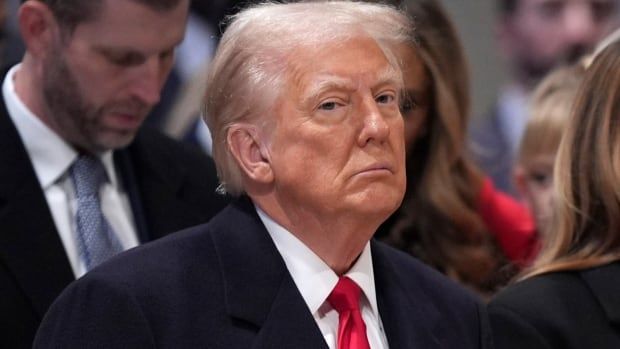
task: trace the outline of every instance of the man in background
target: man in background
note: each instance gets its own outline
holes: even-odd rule
[[[598,42],[620,24],[620,0],[498,0],[498,37],[500,48],[507,61],[510,75],[510,82],[500,89],[497,101],[488,114],[474,120],[471,129],[471,137],[474,155],[478,163],[493,180],[497,188],[512,194],[516,194],[512,181],[512,171],[516,155],[527,120],[529,98],[531,91],[543,77],[555,67],[564,64],[574,62],[594,48]]]
[[[225,203],[224,198],[215,193],[217,183],[213,163],[201,154],[141,126],[149,110],[159,101],[160,91],[172,65],[175,47],[183,38],[190,0],[26,0],[19,8],[18,21],[26,51],[21,63],[11,68],[3,79],[0,103],[0,242],[0,348],[30,348],[36,329],[49,306],[67,284],[116,253],[182,228],[208,221]]]

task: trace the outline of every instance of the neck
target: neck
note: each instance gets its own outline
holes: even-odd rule
[[[45,124],[52,129],[56,131],[57,129],[46,116],[47,114],[45,104],[43,100],[41,85],[41,74],[37,70],[32,57],[27,53],[22,62],[14,77],[14,83],[15,91],[18,97],[31,112]]]
[[[319,215],[312,211],[307,210],[297,205],[282,205],[271,196],[264,196],[258,197],[250,195],[255,204],[276,222],[282,226],[295,236],[318,256],[338,275],[346,273],[355,262],[368,242],[372,237],[380,223],[376,222],[370,222],[366,219],[355,214],[335,214],[331,216]]]

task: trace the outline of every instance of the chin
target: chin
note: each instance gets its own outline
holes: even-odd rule
[[[125,147],[129,145],[135,138],[136,132],[124,132],[122,133],[110,133],[95,139],[96,143],[95,146],[103,151],[120,149]]]
[[[379,188],[373,188],[366,192],[360,206],[361,211],[366,215],[371,215],[381,217],[381,222],[389,217],[392,213],[396,211],[400,205],[404,196],[404,190],[400,190],[399,188],[389,187],[383,187]]]

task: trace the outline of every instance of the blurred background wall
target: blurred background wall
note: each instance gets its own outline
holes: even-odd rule
[[[472,111],[472,117],[477,117],[486,112],[493,102],[497,89],[506,76],[504,63],[495,40],[495,0],[441,0],[446,9],[452,17],[461,37],[469,62],[471,75]]]

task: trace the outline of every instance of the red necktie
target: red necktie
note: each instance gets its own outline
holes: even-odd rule
[[[341,277],[333,290],[327,299],[330,304],[339,314],[338,342],[337,349],[371,349],[367,337],[365,324],[362,318],[359,305],[359,301],[361,290],[352,280],[346,277]]]

